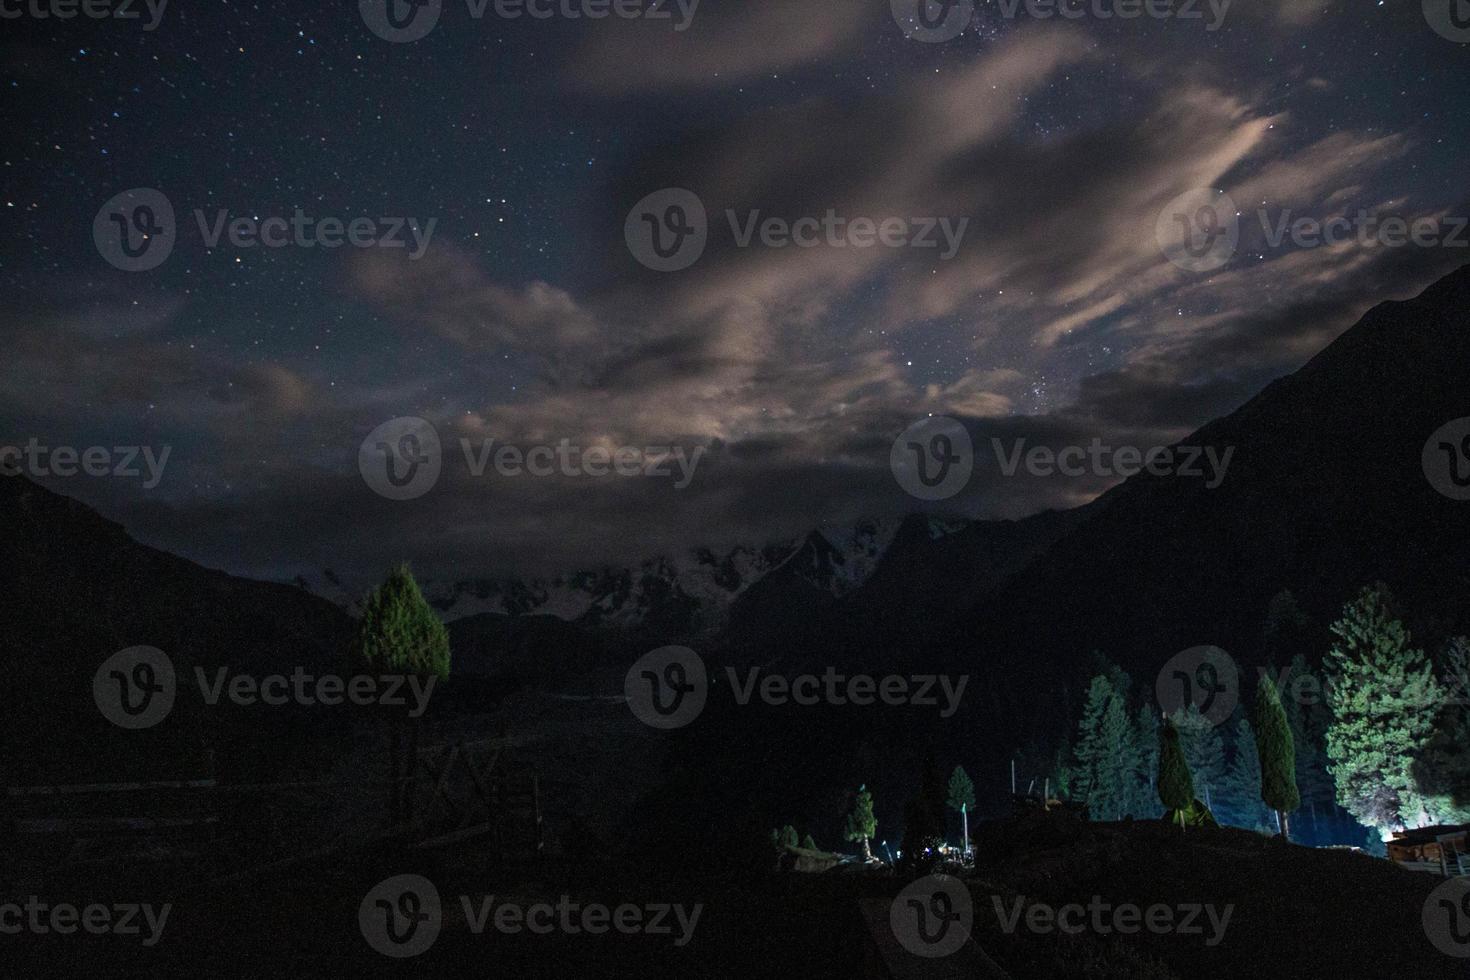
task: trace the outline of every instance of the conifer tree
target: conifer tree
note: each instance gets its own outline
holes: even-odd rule
[[[400,564],[366,600],[354,651],[357,666],[378,674],[413,675],[448,679],[450,666],[450,651],[447,631],[424,598],[408,566]]]
[[[1152,705],[1141,706],[1135,718],[1132,735],[1133,752],[1135,761],[1134,802],[1129,812],[1141,819],[1155,819],[1161,815],[1157,792],[1158,755],[1159,749],[1158,718]]]
[[[789,824],[781,828],[780,837],[780,843],[783,848],[795,848],[799,846],[800,842],[798,834],[794,827]]]
[[[1442,676],[1443,704],[1436,718],[1434,732],[1412,770],[1416,790],[1425,797],[1430,816],[1437,823],[1464,823],[1470,820],[1470,639],[1459,637],[1449,643],[1444,651]]]
[[[419,677],[439,681],[449,678],[450,650],[447,631],[426,601],[406,563],[393,570],[385,581],[367,597],[352,652],[353,669],[377,676]],[[389,790],[389,821],[395,825],[411,815],[412,779],[416,775],[419,719],[407,719],[401,711],[394,711],[388,719],[390,785]],[[404,764],[403,730],[407,722],[409,729],[406,768]]]
[[[1390,611],[1390,601],[1383,586],[1366,588],[1344,608],[1342,617],[1331,628],[1336,639],[1327,656],[1329,675],[1328,698],[1333,718],[1326,732],[1326,749],[1340,804],[1361,822],[1383,830],[1423,824],[1428,819],[1423,798],[1417,790],[1410,770],[1432,736],[1442,694],[1423,651],[1412,646],[1408,631]]]
[[[1289,816],[1301,803],[1296,781],[1295,747],[1292,734],[1275,685],[1269,676],[1264,676],[1259,685],[1253,712],[1254,729],[1261,776],[1260,798],[1276,815],[1281,837],[1289,840],[1290,829]]]
[[[956,766],[951,775],[947,789],[947,805],[961,814],[963,829],[962,849],[968,853],[968,812],[975,804],[975,799],[973,782],[961,766]]]
[[[1115,820],[1122,817],[1136,796],[1137,755],[1123,697],[1105,674],[1093,678],[1080,723],[1076,751],[1077,767],[1075,793],[1087,801],[1090,814],[1096,820]]]
[[[1180,741],[1180,736],[1172,721],[1166,720],[1160,730],[1158,793],[1160,801],[1167,810],[1172,811],[1182,830],[1186,823],[1186,812],[1192,807],[1195,796],[1193,781]]]
[[[1193,778],[1196,794],[1213,807],[1213,797],[1223,780],[1226,769],[1224,746],[1219,730],[1192,703],[1187,709],[1176,713],[1173,722],[1180,735],[1181,743]]]
[[[846,841],[860,842],[864,861],[872,861],[870,842],[875,835],[877,824],[874,814],[872,795],[864,785],[859,788],[853,809],[846,818],[844,833]]]
[[[1236,726],[1232,758],[1217,798],[1216,812],[1224,815],[1227,822],[1249,830],[1268,825],[1270,814],[1261,799],[1261,768],[1254,730],[1248,720],[1242,716]]]
[[[1321,680],[1307,665],[1304,656],[1299,653],[1292,658],[1278,689],[1291,730],[1296,750],[1296,778],[1303,806],[1311,820],[1313,843],[1321,843],[1326,833],[1319,824],[1319,817],[1333,818],[1337,811],[1335,787],[1327,766],[1325,739],[1329,713]]]

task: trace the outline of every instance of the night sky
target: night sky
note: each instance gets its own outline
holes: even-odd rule
[[[370,32],[356,4],[172,2],[151,32],[138,20],[0,19],[0,331],[0,443],[172,447],[166,475],[154,489],[122,477],[39,480],[96,507],[145,542],[230,571],[279,579],[326,567],[368,578],[402,558],[429,576],[562,571],[700,544],[758,543],[818,526],[916,510],[888,470],[889,446],[907,425],[932,413],[967,419],[976,435],[1147,446],[1177,439],[1303,363],[1377,301],[1407,296],[1470,257],[1470,248],[1269,245],[1254,215],[1466,215],[1470,48],[1435,33],[1417,2],[1236,2],[1216,32],[1204,20],[1007,20],[993,3],[957,39],[930,44],[905,37],[886,0],[702,0],[686,31],[671,20],[472,19],[463,0],[446,0],[437,28],[416,43],[389,43]],[[359,445],[376,426],[403,415],[431,419],[445,440],[708,448],[687,489],[658,478],[471,477],[450,457],[434,490],[406,503],[373,494],[358,471]],[[723,213],[969,218],[961,248],[947,261],[930,248],[737,248]],[[298,208],[313,218],[435,221],[427,249],[207,247],[192,214],[290,218]],[[1223,268],[1195,273],[1167,261],[1154,234],[1161,208],[1192,188],[1223,188],[1243,210],[1240,246]],[[710,212],[710,244],[692,268],[661,274],[637,263],[623,236],[634,203],[665,187],[693,190]],[[133,188],[158,188],[177,212],[177,241],[167,261],[147,273],[115,270],[94,245],[93,220],[110,197]],[[1106,481],[1006,481],[982,463],[969,490],[944,506],[974,516],[1015,516],[1089,500]]]

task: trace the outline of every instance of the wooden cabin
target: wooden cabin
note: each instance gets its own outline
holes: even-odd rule
[[[1440,825],[1398,832],[1386,844],[1389,859],[1409,869],[1429,872],[1447,877],[1465,875],[1470,875],[1470,824],[1460,825]]]

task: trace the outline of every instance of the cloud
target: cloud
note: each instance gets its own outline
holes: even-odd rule
[[[572,58],[563,75],[568,85],[582,93],[598,96],[619,95],[655,90],[726,86],[852,54],[859,46],[864,27],[887,15],[883,5],[859,0],[761,0],[757,4],[739,0],[702,0],[688,29],[678,33],[652,22],[607,20]]]

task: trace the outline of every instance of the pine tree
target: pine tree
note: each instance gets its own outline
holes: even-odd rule
[[[1327,767],[1325,751],[1325,735],[1328,724],[1328,710],[1324,700],[1323,686],[1318,677],[1307,665],[1304,657],[1299,653],[1292,657],[1279,689],[1296,748],[1297,782],[1302,802],[1311,819],[1313,843],[1321,843],[1327,835],[1319,825],[1319,815],[1331,817],[1336,813],[1335,785]]]
[[[870,841],[875,836],[877,824],[874,814],[872,795],[864,785],[859,788],[853,809],[846,818],[844,833],[846,840],[861,843],[863,857],[865,862],[872,860]]]
[[[1281,837],[1289,840],[1290,832],[1289,815],[1301,804],[1296,779],[1295,744],[1276,686],[1268,676],[1264,676],[1259,685],[1253,711],[1253,722],[1261,776],[1260,799],[1275,812]]]
[[[963,850],[968,853],[968,812],[975,804],[975,799],[973,782],[961,766],[956,766],[951,775],[947,789],[947,805],[961,814],[963,829]]]
[[[1105,674],[1093,678],[1080,724],[1076,752],[1077,768],[1075,792],[1086,800],[1092,819],[1113,820],[1121,818],[1136,797],[1135,778],[1138,763],[1123,696]]]
[[[1156,819],[1162,815],[1157,793],[1157,780],[1159,747],[1158,718],[1152,705],[1141,706],[1135,718],[1132,735],[1133,752],[1135,761],[1134,800],[1129,812],[1141,819]]]
[[[1435,731],[1412,769],[1416,789],[1425,799],[1431,818],[1437,823],[1462,823],[1470,821],[1470,639],[1459,637],[1448,643],[1443,658],[1443,680],[1444,702],[1435,722]]]
[[[1094,795],[1101,796],[1096,786],[1098,769],[1106,757],[1106,748],[1102,743],[1103,718],[1114,692],[1106,677],[1099,675],[1091,681],[1078,728],[1077,740],[1074,749],[1075,764],[1072,790],[1081,799],[1092,800]]]
[[[780,843],[783,848],[797,848],[800,843],[799,837],[797,832],[793,826],[788,824],[781,829],[780,836]]]
[[[1212,806],[1214,794],[1224,779],[1226,768],[1224,745],[1220,732],[1199,710],[1197,706],[1192,704],[1186,709],[1176,713],[1172,720],[1180,735],[1182,745],[1193,779],[1196,794],[1201,796],[1206,804]]]
[[[448,679],[451,657],[447,630],[427,603],[406,563],[391,572],[386,580],[367,597],[352,652],[353,668],[380,676],[414,676],[439,680]],[[419,718],[410,719],[405,773],[403,738],[405,715],[395,711],[388,720],[389,764],[389,821],[396,825],[411,816],[412,782],[417,770]]]
[[[813,837],[808,833],[803,839],[801,845],[802,848],[810,851],[817,851],[818,849]]]
[[[447,631],[424,598],[408,566],[400,565],[366,600],[354,650],[357,666],[378,674],[413,675],[448,679],[450,667],[450,650]]]
[[[1182,829],[1185,825],[1185,813],[1192,807],[1195,796],[1193,781],[1180,741],[1179,733],[1172,722],[1166,720],[1161,729],[1159,757],[1158,796],[1165,809],[1173,812]]]
[[[1328,655],[1328,699],[1333,719],[1326,733],[1326,750],[1340,803],[1359,821],[1383,830],[1423,824],[1427,818],[1423,797],[1416,791],[1410,768],[1433,735],[1435,716],[1443,695],[1422,650],[1412,647],[1407,629],[1390,612],[1385,587],[1366,588],[1344,608],[1343,616],[1330,628],[1337,639]]]
[[[1217,798],[1216,812],[1222,814],[1226,822],[1251,830],[1267,825],[1270,815],[1261,800],[1261,769],[1255,735],[1250,722],[1242,716],[1236,727],[1233,756]]]

